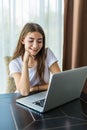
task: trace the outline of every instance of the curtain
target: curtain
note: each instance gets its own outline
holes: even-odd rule
[[[0,54],[0,93],[6,92],[5,91],[6,87],[6,71],[4,61],[4,57],[7,56],[12,56],[13,53],[16,46],[17,42],[20,32],[24,25],[28,22],[35,22],[40,24],[43,28],[45,32],[46,36],[46,46],[51,48],[57,57],[59,62],[60,67],[62,64],[62,56],[63,30],[63,0],[53,0],[55,1],[49,0],[0,0],[0,51],[1,49]]]
[[[84,66],[87,66],[87,0],[64,0],[64,36],[63,53],[63,70],[67,70],[73,68]]]

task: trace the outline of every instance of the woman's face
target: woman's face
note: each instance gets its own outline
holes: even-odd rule
[[[27,50],[30,54],[34,56],[37,55],[37,54],[41,49],[43,46],[43,37],[41,33],[37,32],[31,32],[33,33],[28,33],[24,39],[22,43],[23,44],[25,45],[25,50]]]

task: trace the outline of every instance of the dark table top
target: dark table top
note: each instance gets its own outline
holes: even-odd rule
[[[87,102],[79,99],[77,99],[73,101],[63,105],[50,111],[43,114],[41,114],[35,111],[23,106],[16,103],[16,99],[20,98],[21,96],[21,95],[13,93],[9,94],[0,94],[0,130],[87,130]]]

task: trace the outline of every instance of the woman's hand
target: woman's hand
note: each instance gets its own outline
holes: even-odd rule
[[[28,63],[30,57],[31,58],[34,60],[36,58],[30,54],[28,50],[25,50],[23,61]]]
[[[28,63],[29,59],[29,55],[30,55],[28,51],[26,50],[25,49],[24,58],[23,56],[23,61]]]
[[[45,89],[45,92],[48,88],[48,84],[43,84],[45,85],[38,85],[30,87],[30,92],[37,92],[44,91]]]

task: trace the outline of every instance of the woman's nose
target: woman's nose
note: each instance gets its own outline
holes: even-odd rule
[[[34,41],[33,46],[35,48],[36,48],[38,44],[37,45],[37,41]]]

